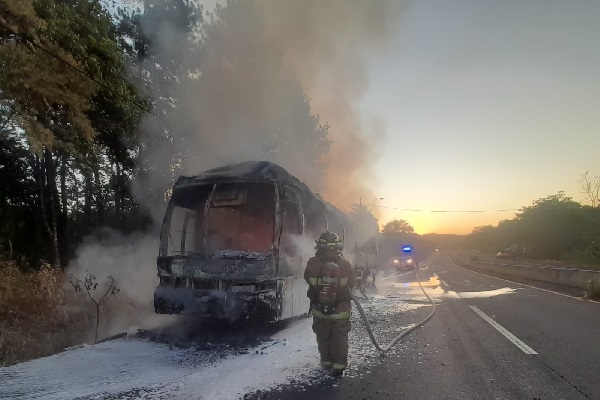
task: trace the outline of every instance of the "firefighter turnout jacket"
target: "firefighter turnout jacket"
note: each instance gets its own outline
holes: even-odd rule
[[[318,253],[309,259],[305,270],[304,277],[309,286],[308,296],[311,302],[311,312],[315,317],[333,319],[349,319],[351,310],[349,290],[354,287],[355,283],[354,273],[350,262],[340,255],[325,255]],[[319,300],[320,294],[323,290],[323,282],[326,278],[328,266],[332,263],[337,264],[337,270],[334,274],[337,282],[340,285],[334,289],[336,297],[335,305],[330,312],[325,313]]]

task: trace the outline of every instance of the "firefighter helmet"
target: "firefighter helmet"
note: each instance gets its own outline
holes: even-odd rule
[[[323,250],[327,249],[340,251],[343,250],[343,243],[339,237],[335,232],[325,231],[327,232],[322,233],[316,243],[315,249],[319,250]]]

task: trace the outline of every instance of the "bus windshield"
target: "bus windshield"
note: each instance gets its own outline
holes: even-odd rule
[[[274,186],[270,183],[219,183],[179,188],[174,190],[167,212],[161,245],[161,255],[165,256],[186,255],[196,253],[212,255],[220,251],[248,251],[264,253],[273,251],[275,205]]]

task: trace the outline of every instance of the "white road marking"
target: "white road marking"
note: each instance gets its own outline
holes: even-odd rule
[[[509,331],[486,314],[477,307],[476,306],[468,305],[472,309],[487,322],[491,325],[510,341],[526,354],[532,355],[539,354],[530,347],[515,336]],[[456,298],[460,298],[464,300],[458,293],[451,292],[455,294]],[[445,281],[440,281],[445,285],[450,289],[450,287]],[[453,263],[455,265],[460,268],[462,268],[457,265]]]
[[[441,279],[440,280],[440,284],[444,289],[444,290],[448,292],[449,291],[451,290],[450,286],[445,281]]]
[[[526,354],[530,354],[533,355],[538,353],[515,336],[510,332],[487,315],[478,308],[478,307],[470,305],[469,307],[472,309],[487,322],[491,325],[510,341]]]
[[[390,278],[395,278],[404,276],[410,274],[415,271],[409,271],[404,273],[391,275],[386,277],[382,278],[382,280],[386,280]]]
[[[462,299],[470,298],[489,298],[502,295],[513,294],[518,290],[523,290],[523,288],[511,288],[506,287],[502,288],[484,291],[459,292],[457,293]]]

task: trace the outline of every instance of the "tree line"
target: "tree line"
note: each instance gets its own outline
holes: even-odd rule
[[[579,188],[588,204],[582,204],[569,197],[562,191],[533,201],[532,205],[522,207],[516,214],[514,218],[501,221],[496,225],[487,225],[475,227],[471,233],[465,236],[453,235],[439,235],[431,234],[422,236],[425,240],[419,245],[428,251],[433,250],[433,245],[446,249],[470,248],[492,253],[509,248],[514,251],[515,257],[542,260],[562,260],[579,264],[600,265],[600,208],[599,204],[600,184],[600,177],[596,175],[592,177],[588,171],[580,176]],[[384,225],[381,232],[380,247],[388,249],[388,256],[394,253],[398,244],[404,242],[408,243],[421,240],[420,235],[415,235],[413,227],[405,220],[392,220]]]
[[[200,116],[199,125],[212,114],[219,113],[224,121],[254,101],[250,98],[243,104],[231,104],[231,98],[216,104],[205,99],[214,96],[220,82],[257,81],[266,77],[276,82],[269,93],[278,107],[264,125],[253,125],[251,129],[262,132],[269,142],[260,148],[267,160],[289,148],[305,153],[306,164],[313,173],[324,173],[326,166],[321,160],[328,147],[327,126],[311,113],[309,102],[300,84],[284,66],[280,50],[259,39],[265,28],[260,23],[260,11],[250,2],[231,0],[217,8],[209,19],[194,0],[144,0],[139,8],[115,7],[114,2],[94,0],[0,0],[0,221],[0,257],[16,259],[21,267],[37,267],[41,261],[64,267],[72,257],[83,237],[107,228],[126,233],[147,229],[153,223],[147,200],[164,200],[164,189],[185,166],[191,164],[203,147],[202,141],[191,141],[173,121]],[[186,107],[192,90],[207,94],[193,109]],[[251,45],[223,43],[232,38],[253,38]],[[163,187],[147,185],[158,177]],[[283,130],[285,126],[302,126],[299,130]],[[174,33],[169,42],[165,31]]]
[[[497,226],[487,225],[474,228],[473,232],[465,238],[467,245],[473,248],[493,252],[510,247],[521,257],[540,259],[550,259],[567,260],[591,264],[600,264],[600,207],[588,205],[583,205],[566,196],[564,192],[559,193],[535,200],[532,205],[523,207],[512,219],[501,221]]]

